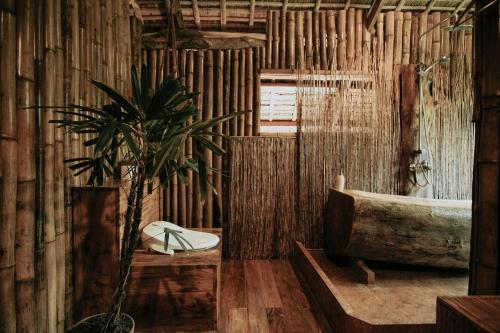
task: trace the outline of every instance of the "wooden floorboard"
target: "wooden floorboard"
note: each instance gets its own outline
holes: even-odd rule
[[[298,279],[290,263],[283,260],[224,260],[222,266],[222,279],[221,298],[219,318],[219,332],[227,333],[239,332],[243,333],[266,332],[272,333],[291,332],[304,332],[311,333],[322,332],[311,309],[309,302],[302,289]]]

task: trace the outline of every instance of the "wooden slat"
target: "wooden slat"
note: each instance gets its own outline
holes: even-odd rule
[[[372,30],[371,29],[375,23],[379,13],[381,12],[383,7],[386,0],[374,0],[371,6],[367,15],[366,26],[368,30]]]

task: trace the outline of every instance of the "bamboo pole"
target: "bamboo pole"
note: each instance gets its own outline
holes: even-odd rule
[[[215,77],[215,99],[214,112],[216,117],[222,116],[224,112],[223,98],[224,94],[223,91],[224,71],[223,67],[224,61],[224,54],[222,50],[217,50],[214,55],[215,59],[215,71],[214,69]],[[222,167],[222,156],[216,154],[213,158],[214,167],[216,171],[214,175],[214,186],[216,191],[215,210],[216,216],[217,218],[215,222],[216,226],[222,226],[222,211],[223,207],[222,196],[222,177],[221,173]],[[217,124],[214,131],[218,134],[213,141],[220,147],[222,147],[223,124]]]
[[[395,19],[394,17],[395,21],[394,46],[394,64],[399,66],[402,62],[403,44],[403,24],[404,16],[403,12],[399,11],[398,11],[394,13]]]
[[[404,12],[403,26],[402,37],[402,64],[410,64],[411,36],[412,12]]]
[[[204,84],[204,51],[198,49],[197,55],[194,78],[194,91],[199,93],[196,100],[196,104],[198,109],[198,114],[196,119],[202,119],[202,115],[204,96],[205,92],[203,88]],[[198,177],[194,177],[193,182],[193,190],[194,194],[193,201],[193,209],[194,227],[203,227],[203,206],[201,201],[200,190],[199,184]],[[193,156],[196,150],[193,145]]]
[[[163,49],[159,49],[157,50],[152,50],[152,52],[156,54],[156,80],[155,78],[156,86],[158,87],[160,86],[167,74],[166,74],[164,70],[165,54],[169,52],[167,49],[166,51]]]
[[[314,68],[316,69],[320,69],[321,67],[320,44],[320,16],[319,11],[313,11],[313,27],[312,25],[313,31],[313,56]]]
[[[174,174],[171,180],[171,184],[170,188],[171,192],[170,196],[171,200],[172,218],[172,222],[179,225],[179,212],[178,187],[180,182],[177,175],[178,174]],[[177,53],[177,49],[171,49],[167,51],[170,55],[171,62],[170,73],[174,78],[177,78],[179,74],[178,66]],[[164,77],[161,77],[162,82]],[[161,70],[158,72],[162,72]]]
[[[320,30],[319,28],[320,36],[320,48],[321,68],[323,69],[327,69],[328,65],[327,46],[327,34],[326,15],[326,11],[323,11],[319,12],[320,16],[319,15],[320,21]]]
[[[214,57],[213,50],[207,50],[205,58],[205,80],[204,95],[203,116],[203,120],[207,120],[212,118],[214,114],[213,102],[214,94]],[[213,193],[210,189],[207,193],[204,206],[203,221],[203,227],[213,227]],[[212,155],[212,151],[206,148],[204,152],[205,161],[207,166],[207,179],[210,184],[213,184],[213,173],[212,169],[213,165]]]
[[[44,204],[44,167],[44,134],[43,130],[44,126],[44,110],[39,107],[36,111],[35,127],[36,133],[36,174],[35,213],[36,217],[35,236],[35,302],[36,333],[43,333],[47,331],[47,314],[46,310],[47,302],[47,290],[45,266],[45,227]],[[43,86],[44,52],[44,38],[45,32],[44,17],[45,5],[43,1],[37,1],[35,8],[35,26],[38,27],[35,31],[35,102],[37,106],[43,106]]]
[[[181,227],[186,227],[187,220],[186,218],[187,214],[186,210],[187,206],[186,195],[186,186],[179,178],[178,183],[178,191],[179,213],[178,222]],[[187,55],[186,50],[182,49],[184,50],[180,50],[179,65],[179,79],[182,85],[186,87],[186,67]],[[187,156],[187,144],[185,147],[185,153]]]
[[[338,45],[337,50],[337,63],[339,69],[344,69],[346,61],[346,47],[347,49],[346,40],[346,10],[341,10],[337,12],[337,41]]]
[[[16,332],[16,308],[15,255],[16,213],[16,200],[11,199],[16,197],[18,176],[17,157],[17,132],[16,109],[16,21],[14,4],[9,12],[5,6],[9,4],[5,2],[0,10],[0,56],[0,72],[2,76],[0,83],[0,166],[0,214],[2,222],[2,231],[0,235],[0,247],[2,251],[0,258],[0,279],[1,283],[0,290],[0,327],[6,332]]]
[[[253,84],[254,84],[253,91],[254,91],[253,96],[253,112],[252,114],[253,118],[252,135],[256,136],[260,135],[260,128],[261,108],[261,104],[260,106],[261,101],[260,92],[261,88],[260,75],[259,61],[262,56],[262,52],[263,48],[255,48],[253,56],[254,54],[253,79],[254,77]]]
[[[313,27],[312,29],[313,23],[312,12],[310,11],[306,11],[305,14],[305,25],[306,29],[305,36],[305,49],[306,69],[311,69],[313,66]]]
[[[287,45],[286,47],[288,35],[287,34],[287,13],[285,7],[281,10],[280,21],[280,32],[279,30],[280,38],[280,49],[279,64],[279,68],[283,69],[286,68],[286,57]]]
[[[272,53],[271,53],[273,42],[273,15],[271,10],[267,10],[266,27],[266,48],[268,51],[265,58],[265,68],[272,68]]]
[[[419,59],[419,50],[418,43],[419,27],[420,15],[417,13],[412,13],[411,31],[410,38],[411,43],[410,52],[410,64],[417,64]]]
[[[237,112],[239,109],[239,83],[238,79],[239,71],[239,56],[240,50],[232,50],[232,56],[231,79],[231,113]],[[230,120],[230,136],[238,136],[238,120],[236,116]],[[274,67],[275,62],[272,66]]]
[[[371,55],[372,57],[371,48],[371,34],[368,30],[365,23],[364,21],[363,25],[363,34],[362,61],[362,68],[364,72],[368,72],[370,69],[370,65],[372,62]],[[365,22],[366,18],[363,18]]]
[[[240,52],[240,56],[239,73],[238,77],[239,81],[238,90],[239,95],[238,100],[239,100],[238,111],[245,111],[246,105],[246,85],[245,87],[246,81],[246,54],[243,48]],[[245,136],[245,116],[243,115],[238,117],[238,136]]]
[[[419,24],[416,45],[415,45],[418,51],[418,57],[417,59],[419,63],[425,63],[426,59],[425,58],[427,42],[426,42],[429,35],[423,35],[423,34],[427,29],[428,24],[427,23],[427,14],[422,12],[419,16]],[[418,36],[422,36],[421,39],[418,39]]]
[[[360,8],[356,10],[355,19],[355,53],[354,57],[356,66],[355,66],[357,70],[361,70],[362,68],[362,58],[363,36],[363,12]]]
[[[287,35],[286,42],[287,46],[286,63],[286,68],[295,68],[295,49],[296,45],[295,36],[295,13],[292,11],[287,11],[287,30],[286,37]],[[248,55],[247,58],[248,61]]]
[[[273,39],[272,60],[272,68],[276,68],[274,69],[280,68],[279,57],[280,40],[279,19],[279,12],[277,11],[273,11],[272,13],[273,33]]]
[[[224,99],[223,104],[224,102],[223,112],[225,116],[231,112],[231,62],[232,64],[231,50],[224,50],[224,58],[223,56],[224,61],[223,66],[224,64],[224,74],[223,91]],[[231,122],[227,121],[223,123],[223,131],[224,135],[229,136],[230,134],[230,123]]]
[[[157,73],[158,67],[163,67],[160,65],[158,65],[157,60],[157,54],[156,50],[148,50],[148,60],[149,80],[149,87],[152,89],[156,89],[157,83],[156,85]]]
[[[35,273],[34,268],[35,238],[35,199],[36,183],[35,146],[35,112],[24,108],[35,105],[34,64],[34,38],[33,29],[35,22],[34,0],[23,0],[16,3],[18,52],[17,65],[17,121],[18,145],[24,149],[18,149],[17,154],[18,165],[17,170],[17,203],[15,240],[17,245],[15,250],[16,306],[16,329],[20,332],[35,332],[35,308],[34,289]]]
[[[337,38],[335,28],[335,16],[334,11],[329,10],[327,13],[327,36],[328,52],[328,65],[329,69],[336,69],[336,65],[337,61],[336,56],[336,46],[337,48],[336,42]]]
[[[296,27],[295,29],[296,33],[295,42],[295,48],[296,46],[295,55],[297,64],[297,68],[302,69],[304,68],[304,12],[300,11],[295,12],[296,17],[295,19],[296,23]]]
[[[188,183],[186,187],[186,226],[191,228],[193,221],[192,222],[193,213],[193,198],[194,194],[193,189],[193,171],[188,169],[187,174]],[[188,92],[193,92],[193,86],[194,64],[194,51],[189,50],[187,56],[187,62],[186,87]],[[186,145],[186,156],[189,158],[193,158],[193,154],[192,139],[188,138]],[[188,119],[188,124],[192,123],[192,119]]]
[[[450,54],[450,32],[444,29],[441,29],[441,57],[448,57]],[[449,18],[450,14],[451,13],[443,13],[442,20],[448,20],[443,24],[442,28],[443,27],[447,25],[450,24]]]
[[[254,89],[253,82],[254,79],[253,74],[253,67],[257,65],[253,63],[253,48],[248,48],[245,50],[246,54],[245,58],[246,60],[245,69],[246,71],[245,76],[246,80],[245,87],[246,90],[245,95],[245,110],[249,112],[244,115],[245,123],[245,133],[244,131],[245,136],[252,136],[252,131],[253,123],[252,125],[253,117],[253,92],[254,94],[253,87]]]
[[[380,13],[377,17],[376,29],[377,33],[377,53],[378,60],[380,64],[380,68],[384,68],[385,55],[384,28],[384,18],[386,14],[382,13]]]
[[[390,87],[392,83],[393,77],[394,48],[394,29],[395,25],[394,18],[395,18],[394,11],[390,11],[385,13],[385,58],[385,72],[386,76],[385,77],[388,87]]]
[[[431,60],[434,61],[439,59],[441,54],[441,32],[439,28],[435,28],[432,33],[432,51]],[[441,13],[436,11],[432,13],[433,20],[433,24],[436,24],[441,21]]]
[[[347,49],[346,54],[346,59],[347,63],[346,64],[348,69],[353,69],[354,66],[355,52],[355,10],[353,7],[350,7],[347,12],[347,36],[346,45]]]

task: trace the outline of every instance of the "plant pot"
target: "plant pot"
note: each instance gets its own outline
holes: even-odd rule
[[[70,329],[69,333],[94,333],[99,332],[106,318],[107,314],[105,312],[100,314],[94,315],[83,319],[77,323]],[[121,318],[122,324],[124,328],[118,332],[122,333],[134,333],[135,327],[135,323],[132,317],[128,314],[122,313]]]

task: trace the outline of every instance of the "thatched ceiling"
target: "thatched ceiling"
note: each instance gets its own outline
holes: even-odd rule
[[[185,27],[190,29],[213,30],[242,31],[262,32],[265,30],[266,14],[269,9],[279,10],[285,8],[289,10],[307,10],[317,9],[321,10],[334,9],[342,9],[350,7],[369,10],[373,5],[381,2],[382,11],[392,10],[413,11],[444,11],[457,12],[465,9],[471,0],[366,0],[277,0],[271,1],[249,0],[241,0],[235,1],[223,0],[138,0],[145,23],[147,31],[157,31],[166,27],[166,16],[165,3],[172,1],[178,1],[181,8]]]

